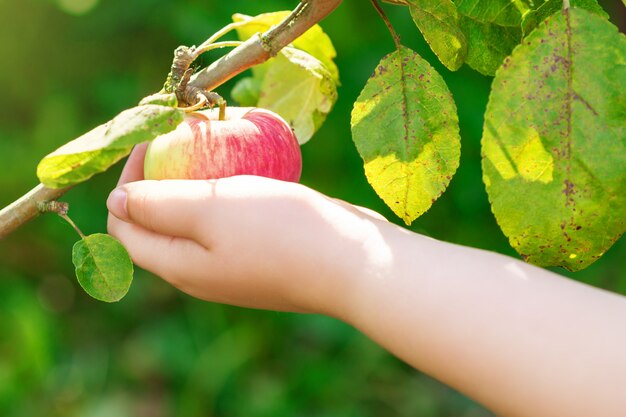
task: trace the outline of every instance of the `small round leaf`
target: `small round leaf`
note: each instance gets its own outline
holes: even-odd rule
[[[94,234],[84,238],[76,243],[73,248],[72,259],[76,269],[76,273],[79,283],[88,294],[98,300],[106,302],[115,302],[120,300],[128,293],[133,277],[133,264],[128,253],[122,244],[115,238],[107,234]]]

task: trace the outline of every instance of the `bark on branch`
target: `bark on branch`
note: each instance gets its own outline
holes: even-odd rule
[[[193,76],[188,85],[185,96],[190,98],[190,102],[194,101],[196,89],[212,90],[248,68],[262,63],[274,56],[284,47],[292,42],[315,24],[322,20],[338,7],[342,0],[302,0],[294,10],[283,22],[257,37],[252,37],[241,45]]]
[[[48,188],[40,184],[29,192],[11,204],[0,211],[0,240],[7,236],[22,225],[26,223],[39,215],[41,204],[49,201],[53,201],[61,197],[69,188],[55,189]]]
[[[274,56],[284,47],[291,43],[311,27],[322,20],[338,7],[342,0],[302,0],[292,13],[282,22],[261,35],[250,39],[234,49],[229,53],[195,75],[186,87],[185,94],[193,102],[198,90],[208,91],[213,89],[252,66],[262,63]],[[40,207],[42,203],[58,199],[71,187],[60,189],[50,189],[40,184],[28,193],[0,211],[0,240],[18,228],[40,214]]]

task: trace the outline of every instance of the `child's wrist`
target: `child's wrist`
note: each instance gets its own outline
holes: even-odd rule
[[[391,277],[394,260],[392,245],[395,235],[404,231],[393,224],[383,221],[366,219],[363,223],[361,238],[355,239],[351,247],[345,247],[345,255],[337,265],[337,271],[338,281],[329,285],[328,299],[323,313],[337,318],[354,325],[358,318],[368,314],[368,304],[377,302],[380,286]]]
[[[335,201],[322,198],[317,194],[307,196],[307,209],[317,212],[324,221],[306,234],[305,242],[295,243],[297,248],[288,262],[291,266],[285,279],[289,280],[287,296],[295,307],[295,311],[327,315],[349,322],[353,314],[352,309],[358,304],[363,279],[380,275],[392,260],[392,256],[383,236],[397,227],[351,208],[348,204],[340,205]]]

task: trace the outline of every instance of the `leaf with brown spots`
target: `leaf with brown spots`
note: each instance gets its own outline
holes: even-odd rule
[[[459,25],[459,16],[455,4],[450,0],[409,0],[408,4],[412,18],[435,54],[444,65],[449,69],[453,71],[457,70],[463,63],[467,55],[467,42],[463,33]]]
[[[486,114],[482,141],[483,177],[495,217],[511,244],[529,262],[543,266],[562,266],[571,270],[583,269],[603,255],[626,230],[626,98],[624,92],[626,81],[626,37],[605,19],[582,9],[573,8],[557,13],[541,23],[507,59],[496,74]]]
[[[41,160],[37,168],[37,175],[42,184],[51,188],[60,188],[77,184],[105,171],[130,153],[134,145],[151,140],[162,134],[172,131],[183,121],[184,111],[178,108],[162,105],[148,104],[127,109],[116,116],[110,121],[93,129],[76,139],[64,145]]]
[[[524,3],[507,0],[455,0],[456,4],[461,17],[460,24],[468,43],[468,48],[466,62],[469,66],[483,74],[493,76],[503,61],[521,41],[521,31],[520,27],[522,16],[529,8]]]
[[[398,51],[393,52],[382,59],[355,103],[351,120],[353,140],[365,164],[365,174],[372,187],[391,209],[408,224],[428,210],[432,204],[446,189],[459,164],[460,152],[460,142],[457,111],[453,98],[443,79],[427,62],[411,49],[402,46]]]
[[[560,11],[563,7],[563,0],[548,0],[535,10],[530,11],[523,16],[522,25],[523,35],[526,36],[543,21],[550,16]],[[580,7],[605,18],[608,19],[608,15],[596,0],[570,0],[571,7]]]

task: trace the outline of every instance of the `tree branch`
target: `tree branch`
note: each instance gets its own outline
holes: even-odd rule
[[[61,197],[70,188],[54,189],[48,188],[40,184],[29,192],[11,204],[0,211],[0,239],[2,239],[24,224],[41,214],[40,207],[42,203],[53,201]]]
[[[289,16],[283,22],[260,35],[249,39],[226,55],[214,62],[208,67],[194,75],[188,85],[184,95],[186,101],[194,103],[198,90],[212,90],[238,74],[255,65],[261,64],[277,54],[281,49],[291,43],[315,24],[322,20],[338,7],[342,0],[302,0]]]
[[[195,75],[188,84],[184,94],[188,102],[194,103],[199,90],[211,90],[227,81],[236,75],[253,66],[264,62],[275,55],[284,47],[291,43],[311,27],[322,20],[338,7],[342,0],[302,0],[292,13],[282,22],[261,35],[250,39],[234,49],[229,53]],[[42,203],[58,199],[72,187],[60,189],[50,189],[40,184],[28,193],[0,211],[0,240],[24,224],[36,217],[41,213],[39,208]]]

